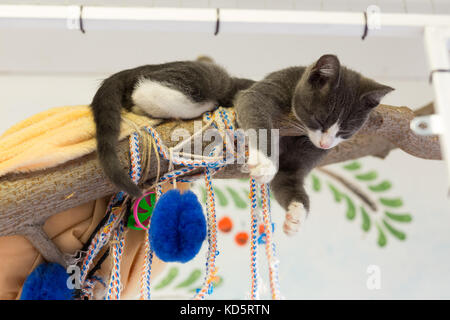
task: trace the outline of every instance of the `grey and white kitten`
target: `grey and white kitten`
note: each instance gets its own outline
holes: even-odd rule
[[[364,77],[360,74],[341,65],[336,55],[323,55],[319,60],[307,67],[292,67],[272,73],[265,78],[238,94],[235,104],[239,126],[244,129],[273,129],[273,120],[282,119],[293,113],[298,121],[295,125],[304,129],[306,133],[304,136],[281,137],[279,143],[279,161],[272,159],[256,146],[250,145],[248,164],[251,176],[261,183],[271,182],[271,188],[276,199],[287,212],[283,228],[285,233],[291,234],[297,231],[310,208],[309,199],[304,187],[304,178],[320,161],[327,153],[329,149],[353,136],[364,124],[372,109],[378,105],[383,97],[394,89]],[[268,140],[270,146],[270,134]]]
[[[202,58],[201,61],[183,61],[152,65],[147,65],[119,72],[104,80],[94,97],[91,106],[96,126],[97,149],[99,161],[106,175],[118,188],[135,197],[141,196],[142,192],[138,186],[134,183],[121,165],[116,152],[120,130],[122,109],[145,114],[153,118],[170,119],[190,119],[198,117],[203,113],[214,109],[218,106],[231,107],[234,97],[238,91],[249,87],[255,81],[232,77],[221,67]]]

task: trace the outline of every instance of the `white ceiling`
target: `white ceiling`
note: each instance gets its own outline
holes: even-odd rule
[[[34,0],[1,0],[0,3],[9,4],[22,4],[75,5],[108,6],[145,6],[168,7],[227,8],[266,9],[301,10],[349,11],[364,11],[368,5],[374,4],[379,6],[383,12],[429,13],[450,14],[450,0],[125,0]]]

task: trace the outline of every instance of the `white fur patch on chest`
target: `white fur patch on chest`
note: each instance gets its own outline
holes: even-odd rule
[[[183,93],[175,89],[169,87],[159,82],[148,79],[142,79],[137,84],[131,96],[133,102],[136,107],[152,117],[159,118],[169,118],[190,119],[195,118],[207,111],[213,110],[216,106],[216,101],[208,101],[200,103],[197,103]]]

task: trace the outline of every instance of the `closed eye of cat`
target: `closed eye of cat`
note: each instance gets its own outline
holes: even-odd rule
[[[310,129],[323,130],[324,128],[324,126],[322,121],[318,119],[319,118],[315,115],[312,115],[311,119],[311,123],[313,127]]]

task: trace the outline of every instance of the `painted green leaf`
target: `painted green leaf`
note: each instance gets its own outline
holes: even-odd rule
[[[169,271],[168,273],[160,282],[155,288],[155,290],[158,290],[163,288],[171,284],[178,274],[179,271],[177,267],[172,267]]]
[[[347,206],[347,210],[346,215],[347,219],[352,220],[355,218],[356,214],[356,209],[354,203],[348,196],[343,194],[342,196],[346,199]]]
[[[399,222],[410,222],[412,221],[412,217],[411,215],[407,213],[401,214],[393,213],[386,211],[385,212],[386,216],[390,218],[392,220]]]
[[[316,175],[313,174],[311,175],[312,181],[313,190],[317,192],[320,191],[321,187],[321,183],[319,179]]]
[[[228,186],[226,188],[227,190],[230,194],[233,200],[236,207],[243,209],[247,207],[247,202],[244,201],[241,197],[235,190]]]
[[[378,240],[377,242],[380,247],[384,247],[387,243],[387,239],[385,234],[382,229],[377,222],[376,227],[377,225],[378,235]]]
[[[355,161],[356,162],[353,162],[342,167],[344,168],[344,169],[352,171],[357,170],[361,168],[361,164],[360,163]]]
[[[216,187],[214,187],[215,194],[217,195],[219,205],[224,207],[228,205],[228,200],[224,193],[222,192],[220,188]]]
[[[391,225],[384,219],[383,218],[383,222],[388,231],[393,235],[400,240],[405,240],[406,238],[406,234],[403,232],[397,229],[396,229]]]
[[[371,171],[369,172],[364,174],[360,174],[355,176],[358,180],[365,181],[370,181],[375,180],[378,176],[376,172],[375,171]]]
[[[362,228],[365,232],[369,231],[371,224],[370,218],[367,212],[364,207],[361,206],[360,208],[362,216]]]
[[[218,279],[218,281],[217,282],[213,282],[213,287],[216,288],[220,287],[223,283],[223,278],[219,276]]]
[[[330,183],[328,183],[328,185],[333,194],[334,198],[336,202],[340,202],[342,199],[342,195],[338,189],[333,185]]]
[[[403,203],[402,199],[398,198],[391,199],[389,198],[381,198],[379,199],[382,204],[389,207],[393,207],[395,208],[400,207],[404,204]]]
[[[196,269],[192,271],[187,278],[176,286],[176,288],[182,288],[187,287],[191,285],[197,281],[201,276],[201,271],[200,269]]]
[[[388,181],[382,181],[382,182],[376,185],[369,186],[369,189],[372,191],[376,192],[380,192],[389,190],[392,186],[392,184]]]

